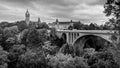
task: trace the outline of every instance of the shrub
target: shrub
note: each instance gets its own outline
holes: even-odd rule
[[[10,48],[8,57],[10,61],[9,66],[9,68],[16,68],[17,67],[18,59],[20,55],[25,53],[26,50],[25,45],[14,45]]]
[[[61,53],[59,53],[54,56],[52,56],[48,55],[47,58],[49,61],[48,60],[48,65],[51,65],[51,67],[56,68],[88,68],[87,63],[86,63],[84,58],[80,57],[76,57],[74,58],[69,54],[70,55],[65,55]]]
[[[29,29],[27,31],[27,29],[22,32],[21,35],[21,42],[29,47],[33,48],[31,47],[37,47],[43,45],[44,43],[47,39],[47,31],[44,29],[40,29],[38,30],[34,28]]]
[[[36,52],[31,51],[33,50],[28,50],[26,53],[21,55],[18,60],[19,62],[18,61],[18,66],[16,67],[21,68],[46,68],[47,67],[45,57],[42,51]]]
[[[7,62],[8,63],[9,62],[8,57],[8,52],[4,51],[2,47],[0,45],[0,68],[7,68],[8,66]]]
[[[88,65],[91,67],[89,68],[119,68],[119,66],[116,61],[115,61],[112,53],[106,51],[104,52],[98,52],[89,57],[87,63],[88,61]]]
[[[60,47],[56,46],[45,45],[43,46],[42,47],[43,50],[46,56],[48,54],[52,55],[56,54],[59,50],[59,48]]]
[[[74,55],[74,49],[72,45],[65,44],[60,48],[60,52],[66,54],[70,54]]]

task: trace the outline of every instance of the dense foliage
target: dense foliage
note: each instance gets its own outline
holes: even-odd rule
[[[104,12],[106,15],[107,16],[112,16],[112,18],[110,19],[108,24],[112,26],[113,26],[114,31],[115,30],[118,30],[118,32],[114,32],[116,33],[112,36],[115,37],[116,37],[116,35],[117,33],[120,37],[120,1],[118,0],[107,0],[106,4],[104,6],[105,9]],[[114,44],[116,44],[116,47],[112,50],[116,56],[118,62],[120,65],[120,52],[119,54],[120,50],[119,51],[120,47],[119,44],[120,46],[120,42],[118,42]]]
[[[48,54],[47,59],[49,59],[48,63],[51,67],[56,68],[88,68],[88,66],[85,59],[81,57],[74,57],[74,58],[69,54],[70,55],[65,55],[61,53],[59,53],[54,56],[49,55]]]
[[[0,47],[0,68],[7,68],[8,66],[7,62],[8,63],[9,62],[8,55],[9,54],[6,50],[5,52],[1,46]]]
[[[15,26],[0,28],[0,68],[111,68],[119,68],[118,57],[114,55],[118,54],[117,53],[115,50],[115,48],[113,48],[102,42],[106,42],[100,38],[96,37],[93,40],[93,37],[89,38],[89,39],[85,45],[83,51],[82,55],[77,55],[76,53],[79,53],[80,50],[77,51],[79,52],[74,51],[77,50],[73,46],[66,43],[64,36],[60,38],[57,34],[56,31],[56,29],[52,28],[48,30],[48,26],[46,24],[39,26],[41,28],[29,28],[25,26],[23,29],[19,29],[22,25],[26,25],[22,23],[20,26]],[[83,26],[83,24],[76,23],[74,28],[79,29],[87,29],[88,26]],[[89,25],[90,27],[88,28],[92,30],[93,28],[98,29],[95,24],[91,24]],[[108,47],[109,47],[112,49],[108,49]],[[78,27],[81,26],[81,28]],[[106,28],[108,28],[107,25]],[[76,48],[80,49],[78,47]],[[72,25],[71,27],[73,28]],[[109,46],[107,47],[105,46]],[[77,25],[78,24],[80,25]]]

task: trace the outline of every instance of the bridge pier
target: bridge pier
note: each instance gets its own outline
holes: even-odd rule
[[[72,43],[74,38],[74,33],[72,33]]]
[[[70,33],[70,38],[69,36],[70,40],[69,38],[70,42],[69,44],[71,44],[72,40],[72,33]]]
[[[67,33],[66,34],[67,38],[66,41],[68,44],[72,45],[74,41],[78,36],[78,33],[69,32]]]
[[[69,33],[66,33],[67,39],[66,37],[66,42],[69,44],[70,43],[69,38]]]

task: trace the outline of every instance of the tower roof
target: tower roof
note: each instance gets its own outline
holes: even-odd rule
[[[39,16],[38,21],[39,24],[41,21]]]
[[[28,9],[27,10],[25,15],[27,16],[30,16]]]
[[[56,22],[58,22],[58,19],[56,19]]]
[[[29,10],[27,9],[26,13],[29,13]]]

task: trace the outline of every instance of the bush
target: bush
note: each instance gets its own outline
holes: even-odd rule
[[[16,68],[17,67],[18,59],[20,55],[25,53],[26,51],[25,45],[14,45],[10,48],[8,57],[10,61],[9,66],[8,68]]]
[[[10,37],[15,37],[15,35],[19,33],[18,27],[17,26],[14,26],[10,27],[6,27],[3,32],[5,40],[6,39],[8,39]]]
[[[42,47],[42,48],[45,54],[46,55],[51,54],[49,55],[54,55],[55,54],[59,51],[59,47],[55,46],[52,46],[48,44],[47,46],[47,44]]]
[[[8,57],[8,55],[9,53],[3,50],[3,49],[0,45],[0,68],[7,68],[8,66],[7,62],[8,63],[9,62]]]
[[[2,44],[3,38],[3,30],[0,26],[0,46]]]
[[[47,31],[44,29],[40,29],[38,30],[34,28],[30,29],[28,29],[27,31],[27,29],[22,32],[21,35],[21,43],[22,43],[28,46],[29,47],[37,47],[43,45],[44,43],[47,39]]]
[[[98,52],[90,56],[89,57],[87,62],[90,67],[91,68],[119,68],[119,66],[116,61],[115,61],[112,53],[106,51],[104,52]]]
[[[87,63],[86,63],[84,58],[80,57],[76,57],[74,58],[69,54],[70,55],[65,55],[61,53],[59,53],[54,56],[50,56],[48,55],[47,57],[48,61],[48,65],[49,65],[54,68],[88,68]]]
[[[21,55],[18,60],[19,61],[17,67],[20,68],[46,68],[47,67],[45,57],[42,51],[36,52],[31,51],[33,50],[28,50],[26,53]]]
[[[29,29],[28,33],[27,38],[29,44],[39,44],[39,42],[42,42],[39,37],[39,32],[35,29]]]
[[[60,52],[66,54],[70,54],[74,55],[74,49],[72,45],[65,44],[60,48]]]

